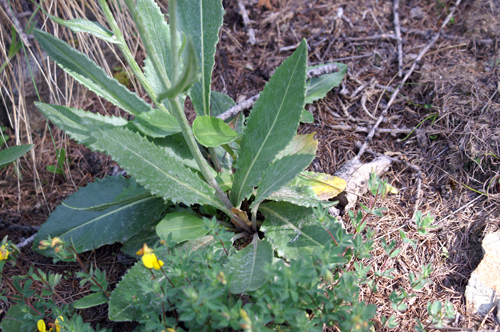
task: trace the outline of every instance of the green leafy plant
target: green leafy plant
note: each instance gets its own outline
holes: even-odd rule
[[[62,106],[37,103],[37,107],[55,124],[65,131],[70,137],[94,150],[109,154],[129,173],[130,178],[107,178],[94,182],[68,198],[50,217],[37,234],[37,242],[50,236],[72,241],[76,251],[80,252],[115,242],[123,242],[126,249],[130,243],[152,242],[171,233],[178,243],[206,235],[201,226],[203,216],[212,216],[237,238],[254,238],[261,230],[269,243],[266,255],[274,249],[285,258],[298,257],[297,249],[287,245],[287,234],[304,232],[303,250],[310,252],[325,246],[324,239],[317,232],[306,227],[313,215],[312,207],[342,191],[345,183],[338,178],[335,185],[325,184],[318,178],[327,176],[303,171],[314,159],[318,143],[312,135],[296,135],[305,105],[321,98],[342,80],[347,66],[338,63],[341,72],[324,74],[307,80],[307,46],[304,40],[294,54],[279,67],[260,95],[247,120],[241,113],[224,121],[216,117],[235,105],[230,97],[210,89],[215,50],[223,13],[221,1],[193,1],[177,6],[175,0],[170,3],[169,25],[157,5],[152,0],[141,0],[136,3],[126,1],[148,54],[143,72],[133,58],[106,2],[99,1],[111,29],[81,19],[66,21],[51,17],[55,21],[77,32],[86,32],[117,45],[122,51],[130,67],[149,95],[155,107],[151,106],[107,74],[85,55],[72,48],[64,42],[40,30],[33,32],[37,41],[59,65],[83,85],[134,116],[134,120],[104,116]],[[183,104],[186,97],[190,97],[198,116],[191,127],[184,116]],[[62,172],[64,149],[58,149],[58,163],[51,171]],[[185,239],[181,231],[192,228],[198,230]],[[126,227],[113,226],[126,219]],[[156,232],[144,232],[156,226]]]
[[[66,160],[66,150],[63,148],[58,148],[60,149],[56,149],[56,156],[57,164],[55,165],[50,165],[46,167],[46,170],[52,173],[64,175],[64,164]]]
[[[23,283],[13,284],[19,295],[13,311],[20,310],[26,327],[33,328],[50,310],[52,323],[73,331],[90,330],[74,312],[78,309],[109,303],[109,319],[117,321],[136,320],[144,330],[176,329],[211,330],[231,328],[252,331],[280,330],[321,331],[324,324],[337,326],[344,331],[369,331],[376,307],[359,300],[359,285],[367,284],[375,293],[378,277],[391,277],[391,270],[374,271],[375,280],[367,280],[368,268],[361,261],[370,256],[374,232],[366,227],[366,215],[382,216],[384,209],[374,205],[391,187],[373,176],[368,183],[374,198],[356,214],[350,214],[356,234],[349,234],[327,211],[331,199],[344,189],[346,181],[324,174],[304,171],[314,159],[318,144],[313,135],[297,135],[299,121],[312,121],[303,106],[322,98],[343,79],[348,66],[337,64],[339,71],[307,79],[308,73],[321,68],[307,68],[307,41],[302,41],[294,53],[277,69],[261,93],[248,117],[240,113],[223,121],[219,116],[236,105],[230,96],[211,90],[211,80],[219,29],[222,24],[223,10],[221,0],[189,0],[178,6],[175,0],[169,1],[169,25],[154,0],[125,0],[148,53],[143,70],[135,62],[105,0],[98,0],[111,28],[80,19],[68,21],[51,18],[76,32],[86,32],[119,46],[132,71],[152,101],[152,106],[132,92],[83,54],[46,32],[35,30],[33,34],[40,45],[58,65],[84,86],[132,115],[134,120],[104,116],[65,106],[37,103],[38,108],[73,139],[93,150],[109,154],[130,176],[106,177],[82,188],[63,202],[40,229],[35,240],[35,250],[58,260],[79,261],[78,254],[107,244],[121,242],[125,253],[142,260],[134,265],[111,293],[104,272],[92,267],[79,274],[82,285],[89,283],[95,292],[74,303],[71,308],[59,308],[52,302],[31,306],[27,298],[51,296],[59,277],[28,274],[47,288],[45,295],[34,295],[28,276]],[[402,288],[388,296],[395,310],[404,310],[409,293]],[[411,242],[404,233],[400,242],[382,243],[389,260],[400,254],[400,243]],[[197,115],[192,127],[188,124],[183,106],[189,96]],[[413,289],[424,286],[431,267],[418,276],[410,276]],[[418,232],[423,235],[432,224],[431,218],[417,218]],[[63,150],[59,150],[56,171],[62,170]],[[249,296],[250,306],[234,295],[244,293]],[[388,317],[384,324],[393,327],[395,319]]]

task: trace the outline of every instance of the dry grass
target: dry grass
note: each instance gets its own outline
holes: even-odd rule
[[[386,177],[400,194],[387,197],[381,204],[390,209],[382,219],[369,219],[369,226],[376,230],[376,239],[397,240],[400,228],[418,240],[418,247],[403,246],[401,256],[388,261],[382,247],[374,248],[373,258],[366,262],[375,268],[393,268],[395,279],[380,279],[378,292],[372,298],[368,289],[361,290],[363,298],[377,304],[379,315],[396,315],[399,322],[398,332],[413,330],[415,317],[425,322],[427,302],[450,300],[458,315],[448,326],[463,329],[499,329],[491,317],[477,317],[466,312],[463,294],[469,277],[482,258],[480,245],[484,234],[498,229],[499,220],[500,96],[497,85],[500,78],[498,42],[500,35],[500,5],[499,1],[473,0],[462,2],[452,24],[444,30],[447,35],[439,40],[419,65],[389,111],[381,129],[411,129],[418,125],[422,131],[404,140],[405,134],[378,134],[369,147],[379,153],[392,152],[422,170],[421,199],[417,199],[417,175],[404,165],[394,164]],[[356,154],[356,142],[363,142],[367,133],[332,130],[333,126],[348,124],[369,127],[375,122],[364,109],[377,118],[390,96],[381,86],[398,86],[396,40],[370,37],[393,32],[392,1],[348,0],[341,3],[346,19],[335,19],[339,4],[328,0],[305,1],[293,0],[266,1],[273,9],[256,5],[257,1],[246,0],[245,4],[257,37],[257,45],[249,46],[236,2],[223,1],[227,12],[215,63],[214,90],[227,92],[234,100],[252,96],[260,91],[273,71],[293,50],[279,52],[280,48],[295,45],[305,37],[310,47],[309,63],[327,62],[348,57],[349,72],[342,86],[311,107],[316,122],[299,128],[301,132],[316,132],[321,147],[311,168],[332,174]],[[21,57],[17,56],[2,75],[2,97],[13,104],[11,135],[15,144],[35,142],[37,148],[18,165],[24,180],[18,180],[12,166],[0,171],[2,187],[0,221],[4,226],[0,236],[9,235],[16,243],[34,232],[30,227],[40,225],[61,200],[96,177],[103,177],[115,165],[109,158],[77,145],[56,128],[44,126],[41,132],[32,131],[27,114],[27,102],[13,92],[24,87],[23,76],[15,68],[20,68]],[[403,34],[404,64],[409,64],[437,30],[447,13],[450,1],[404,1],[400,6],[401,27],[410,29]],[[51,64],[43,63],[40,67],[48,83],[48,101],[108,114],[119,114],[119,110],[85,91]],[[422,264],[433,265],[432,284],[427,286],[409,301],[406,312],[394,312],[387,295],[400,287],[409,290],[408,273],[420,273]],[[45,29],[71,42],[111,72],[106,65],[114,56],[105,54],[105,45],[87,36],[73,34],[46,21]],[[103,24],[101,13],[91,1],[85,9],[78,1],[45,1],[43,5],[52,13],[65,18],[82,17],[90,14]],[[117,265],[110,255],[118,247],[105,247],[84,257],[104,263],[111,281],[117,281],[126,267]],[[420,210],[435,215],[438,227],[424,237],[416,234],[413,219],[416,202]],[[44,167],[55,163],[55,147],[67,148],[68,162],[65,168],[66,179],[47,172]],[[58,271],[67,268],[52,264],[26,249],[29,258],[41,266]],[[2,11],[1,39],[8,40],[11,25]],[[142,46],[132,38],[128,42],[140,60],[143,55]],[[118,23],[131,32],[130,20],[120,11]],[[105,312],[88,312],[95,322],[105,320]],[[411,9],[420,7],[422,18],[412,17]],[[68,301],[82,295],[75,291],[67,296]],[[376,319],[376,331],[382,331],[381,322]],[[19,77],[11,87],[9,77]],[[144,95],[135,82],[132,88]],[[35,46],[31,52],[40,52]],[[426,120],[431,114],[436,118]]]

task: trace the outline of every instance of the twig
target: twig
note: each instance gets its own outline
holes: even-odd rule
[[[255,34],[253,28],[251,27],[249,18],[248,13],[245,7],[241,1],[238,1],[238,6],[241,12],[242,13],[240,13],[243,19],[244,26],[247,31],[247,34],[249,38],[248,40],[251,45],[255,45],[256,43]]]
[[[401,32],[408,34],[415,34],[420,36],[426,39],[429,39],[433,31],[429,30],[425,31],[421,30],[411,29],[401,27]],[[451,40],[464,41],[468,40],[468,38],[454,35],[448,34],[443,33],[441,36],[445,39]],[[493,39],[474,39],[474,42],[480,44],[487,46],[491,45],[494,41]]]
[[[446,26],[453,15],[456,9],[462,1],[458,0],[456,4],[450,11],[448,15],[441,25],[440,29],[425,48],[421,51],[413,63],[410,69],[406,74],[402,80],[400,84],[395,90],[392,95],[388,103],[382,112],[377,121],[367,136],[365,141],[359,151],[356,157],[359,158],[362,156],[369,144],[383,119],[387,113],[388,109],[389,109],[396,99],[402,87],[409,77],[413,72],[419,62],[428,50],[432,47],[439,37],[442,31]]]
[[[470,206],[476,202],[479,198],[483,197],[485,196],[479,195],[477,197],[470,201],[466,204],[454,211],[449,214],[443,218],[442,218],[435,223],[436,224],[440,224],[454,215],[460,211]]]
[[[31,47],[31,45],[26,34],[23,30],[17,18],[12,11],[10,5],[7,0],[0,0],[1,3],[6,13],[12,21],[20,37],[23,41],[24,43],[27,47]]]
[[[38,233],[35,233],[28,238],[22,241],[18,244],[15,246],[18,248],[22,248],[28,245],[33,242],[34,239],[37,234]]]
[[[216,117],[224,120],[224,121],[253,106],[256,100],[259,98],[260,94],[258,94],[232,107],[223,113]],[[338,67],[334,64],[331,63],[324,66],[316,68],[311,69],[307,71],[307,79],[311,79],[311,78],[320,76],[322,75],[339,71]]]
[[[421,185],[422,183],[421,176],[422,172],[419,170],[417,173],[417,191],[415,195],[414,213],[412,219],[415,220],[415,217],[419,207],[422,195]]]
[[[371,36],[361,37],[345,37],[347,40],[352,42],[359,41],[368,41],[382,39],[397,39],[396,35],[392,34],[387,34],[383,33],[385,34],[379,34]]]
[[[403,52],[402,45],[401,30],[399,16],[399,0],[394,0],[393,10],[394,16],[394,21],[396,36],[398,52],[398,65],[399,63],[398,72],[398,76],[402,78],[403,60]]]
[[[346,131],[361,132],[370,133],[373,128],[363,127],[365,126],[353,125],[332,125],[328,127],[334,130]],[[395,135],[400,134],[405,134],[409,133],[414,129],[406,128],[382,128],[377,130],[378,133],[386,133]],[[443,131],[435,130],[436,131],[428,132],[434,134],[443,133]]]

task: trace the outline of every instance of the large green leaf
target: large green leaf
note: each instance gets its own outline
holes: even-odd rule
[[[273,250],[270,244],[267,240],[260,241],[258,235],[255,234],[251,244],[239,251],[233,256],[230,259],[229,263],[225,266],[228,276],[231,281],[230,285],[230,289],[233,294],[239,294],[256,290],[262,286],[269,278],[264,269],[267,264],[271,264],[273,256]]]
[[[137,0],[136,5],[139,12],[142,18],[143,24],[152,41],[153,46],[160,60],[167,72],[168,77],[172,80],[172,75],[171,71],[172,67],[171,56],[170,30],[163,14],[157,4],[155,0]],[[159,77],[151,63],[150,59],[147,58],[145,74],[146,77],[150,83],[157,83],[152,85],[157,95],[162,92],[163,88]]]
[[[188,240],[194,240],[207,234],[209,231],[203,228],[204,222],[199,218],[188,212],[176,212],[174,213],[169,213],[160,221],[156,227],[157,234],[163,239],[167,239],[168,235],[172,233],[172,241],[179,243]]]
[[[73,305],[75,309],[84,309],[100,305],[108,302],[109,300],[107,296],[102,292],[96,292],[98,293],[93,293],[82,298],[74,302]]]
[[[223,21],[223,9],[221,0],[185,0],[177,6],[177,15],[180,29],[188,36],[192,37],[197,51],[198,63],[200,64],[202,76],[201,81],[194,83],[188,94],[198,115],[210,115],[210,93],[211,79],[214,62],[214,57],[218,40],[218,33]]]
[[[287,185],[267,197],[268,200],[272,200],[278,202],[288,202],[297,205],[307,207],[317,207],[318,203],[322,202],[319,198],[315,193],[311,186],[293,186]]]
[[[247,120],[247,125],[243,135],[239,157],[236,164],[237,169],[231,193],[231,201],[236,206],[252,192],[254,187],[261,178],[264,170],[271,164],[277,153],[286,147],[296,133],[304,104],[307,54],[307,46],[304,39],[297,49],[276,71],[262,92]]]
[[[8,148],[2,151],[0,151],[0,169],[6,166],[19,158],[29,151],[34,145],[33,144],[29,144],[27,145],[20,145]]]
[[[223,113],[237,104],[228,95],[215,91],[211,91],[211,116],[215,117]],[[233,159],[222,146],[214,148],[221,167],[223,171],[226,175],[231,175],[231,183],[232,185]],[[244,122],[245,118],[242,111],[235,117],[228,118],[225,122],[228,123],[229,127],[234,130],[239,134],[243,133]],[[239,149],[239,145],[233,141],[229,145],[237,155],[236,149]]]
[[[286,147],[286,148],[281,151],[277,154],[276,159],[279,159],[289,155],[298,154],[296,153],[303,154],[309,154],[314,153],[315,155],[317,149],[318,143],[314,138],[316,132],[309,134],[301,134],[295,135],[290,143]]]
[[[124,126],[128,123],[125,119],[111,116],[111,117],[101,115],[73,108],[36,102],[35,104],[38,109],[55,124],[73,139],[95,151],[105,152],[104,151],[91,135],[98,128],[104,128],[110,126]]]
[[[133,181],[130,186],[124,189],[112,202],[108,202],[100,204],[94,206],[84,207],[78,207],[70,206],[63,201],[62,204],[74,210],[81,211],[91,211],[98,212],[106,210],[109,208],[120,205],[131,203],[138,200],[151,196],[151,194],[143,187],[134,181]]]
[[[207,204],[224,210],[224,205],[215,197],[214,190],[195,173],[184,165],[176,158],[165,154],[165,150],[136,133],[124,128],[115,127],[95,130],[93,135],[105,151],[130,174],[153,194],[175,203],[182,202],[187,205],[194,204]]]
[[[238,137],[238,134],[232,129],[221,119],[215,117],[209,116],[198,116],[193,123],[193,133],[200,144],[206,147],[214,147],[229,143]]]
[[[312,103],[325,97],[329,91],[335,87],[340,85],[347,71],[347,65],[340,63],[335,63],[339,69],[339,71],[334,73],[326,74],[322,75],[318,77],[314,77],[307,81],[306,86],[307,90],[306,94],[305,103],[308,104]],[[310,68],[315,68],[323,66],[322,65],[312,67]]]
[[[112,294],[109,303],[108,318],[113,321],[132,321],[140,319],[142,313],[147,311],[140,310],[146,304],[148,313],[160,315],[162,306],[161,299],[157,297],[155,293],[146,291],[138,285],[143,284],[147,284],[151,282],[152,274],[160,281],[165,278],[161,270],[149,270],[143,266],[142,262],[138,261],[133,267],[129,269],[127,273],[118,284]]]
[[[161,147],[165,150],[165,153],[175,158],[178,163],[182,163],[190,167],[195,170],[199,170],[199,166],[192,155],[182,134],[180,133],[161,138],[153,139],[154,144]]]
[[[292,180],[311,163],[315,156],[318,145],[318,141],[314,139],[314,133],[306,135],[296,135],[283,151],[277,154],[277,159],[264,173],[258,188],[255,200],[252,204],[251,209],[253,209],[271,194],[277,191]]]
[[[274,162],[264,173],[258,189],[255,200],[252,204],[252,208],[264,200],[271,194],[277,191],[292,180],[311,163],[315,157],[315,153],[313,154],[297,154],[286,156]]]
[[[106,99],[115,105],[134,115],[150,111],[151,107],[134,93],[130,92],[125,86],[121,84],[115,79],[107,75],[103,69],[98,66],[86,55],[76,50],[63,41],[45,32],[35,29],[33,34],[40,45],[57,64],[83,85],[98,95]]]
[[[346,181],[339,177],[333,176],[325,173],[321,173],[305,171],[298,176],[289,184],[292,186],[310,186],[315,192],[319,199],[323,200],[327,200],[337,196],[345,189],[346,185]]]
[[[133,124],[143,133],[148,136],[155,138],[163,137],[177,133],[181,132],[180,126],[177,120],[174,116],[163,111],[158,109],[152,109],[148,112],[142,113],[135,117]]]
[[[119,43],[118,39],[114,35],[114,33],[103,26],[100,23],[91,21],[84,19],[80,19],[64,20],[54,16],[49,15],[50,19],[55,22],[59,24],[68,28],[74,32],[79,32],[90,33],[96,37],[108,42],[113,43]]]
[[[166,208],[164,202],[160,197],[148,196],[138,200],[111,207],[102,211],[77,211],[62,205],[58,206],[39,230],[34,241],[34,249],[43,254],[49,253],[51,251],[40,251],[37,247],[40,240],[46,240],[48,236],[61,238],[66,241],[72,240],[77,251],[81,252],[94,249],[106,244],[124,241],[145,228],[157,222]],[[99,205],[105,202],[112,202],[127,189],[135,185],[135,180],[117,176],[96,180],[68,197],[64,202],[69,206],[82,207],[87,207]]]
[[[311,208],[300,207],[289,203],[279,202],[268,202],[260,205],[259,209],[266,217],[261,229],[265,234],[266,238],[270,241],[279,255],[288,259],[298,259],[300,256],[309,255],[316,250],[321,250],[327,242],[331,242],[332,238],[317,220]],[[337,230],[341,227],[339,223],[334,223],[329,229],[332,234],[336,234]]]

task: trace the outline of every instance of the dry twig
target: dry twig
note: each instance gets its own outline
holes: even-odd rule
[[[247,10],[241,1],[238,1],[238,6],[241,12],[241,17],[242,15],[244,25],[247,30],[247,33],[249,38],[248,40],[251,45],[255,45],[256,43],[255,34],[253,29],[250,25],[250,22]]]
[[[422,59],[425,54],[436,42],[445,26],[446,26],[461,2],[461,0],[458,0],[456,4],[450,11],[448,15],[441,25],[440,29],[425,48],[421,51],[415,60],[410,69],[406,74],[399,85],[392,94],[390,99],[386,106],[379,117],[377,121],[367,136],[365,141],[359,151],[356,157],[360,158],[365,151],[373,137],[383,119],[387,113],[388,109],[392,106],[398,95],[400,90],[411,74],[412,74],[420,60]]]
[[[396,36],[398,52],[398,65],[399,63],[398,72],[398,76],[402,78],[403,60],[403,52],[402,45],[401,30],[399,16],[399,0],[394,0],[393,10],[394,16],[394,21]]]

